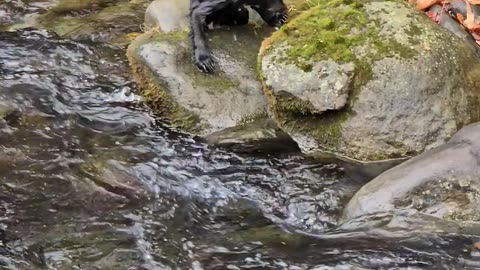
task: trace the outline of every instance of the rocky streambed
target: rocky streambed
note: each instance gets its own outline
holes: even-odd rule
[[[250,25],[234,28],[218,27],[208,33],[219,67],[217,75],[204,75],[192,67],[187,34],[187,2],[107,0],[63,1],[32,0],[0,2],[0,233],[0,269],[475,269],[479,268],[478,179],[480,171],[478,154],[479,118],[479,61],[467,43],[437,26],[404,2],[290,1],[291,15],[290,22],[277,31],[264,26],[252,12]]]

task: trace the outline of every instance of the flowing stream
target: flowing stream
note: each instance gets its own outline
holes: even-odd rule
[[[0,32],[0,269],[229,269],[460,269],[480,267],[479,255],[469,249],[479,238],[471,233],[447,233],[415,234],[405,223],[396,230],[382,228],[382,216],[364,226],[351,225],[338,227],[342,207],[363,182],[350,176],[336,164],[317,164],[301,156],[242,156],[209,147],[201,139],[176,132],[160,122],[138,97],[123,50],[100,44],[91,44],[62,39],[47,31],[26,29],[13,32]]]

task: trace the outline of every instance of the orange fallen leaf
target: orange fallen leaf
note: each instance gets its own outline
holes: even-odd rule
[[[442,0],[417,0],[416,4],[416,8],[420,10],[424,10],[436,4],[438,4],[442,2]],[[477,0],[473,0],[475,1]]]
[[[475,20],[475,15],[473,12],[473,10],[469,1],[473,1],[471,0],[467,0],[465,1],[467,10],[466,18],[463,22],[463,24],[467,29],[472,31],[476,31],[480,30],[480,26]]]
[[[439,16],[437,12],[433,11],[428,11],[424,13],[432,20],[436,23],[439,23]]]
[[[458,20],[462,25],[465,19],[463,15],[464,14],[458,13],[456,15],[457,20]]]

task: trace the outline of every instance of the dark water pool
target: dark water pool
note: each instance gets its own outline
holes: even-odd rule
[[[418,233],[405,222],[397,219],[398,227],[387,217],[376,217],[374,222],[337,227],[342,207],[362,183],[347,176],[342,168],[332,164],[315,164],[301,156],[265,157],[242,156],[209,147],[198,138],[178,133],[159,122],[135,93],[124,52],[104,45],[80,43],[61,39],[50,33],[37,30],[24,30],[15,32],[0,32],[0,269],[216,269],[220,270],[253,269],[475,269],[480,263],[470,248],[479,238],[473,233]]]

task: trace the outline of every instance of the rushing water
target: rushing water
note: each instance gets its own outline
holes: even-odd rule
[[[260,157],[242,156],[209,147],[198,138],[175,132],[159,122],[135,94],[135,85],[131,79],[124,52],[104,45],[80,43],[61,39],[45,31],[26,30],[0,33],[0,269],[290,269],[459,269],[479,267],[478,254],[469,248],[479,239],[475,235],[457,233],[415,234],[406,221],[397,220],[397,228],[382,229],[383,217],[375,217],[376,223],[368,223],[367,227],[353,223],[337,228],[339,215],[348,198],[363,184],[347,175],[342,168],[332,164],[313,164],[302,156]]]

